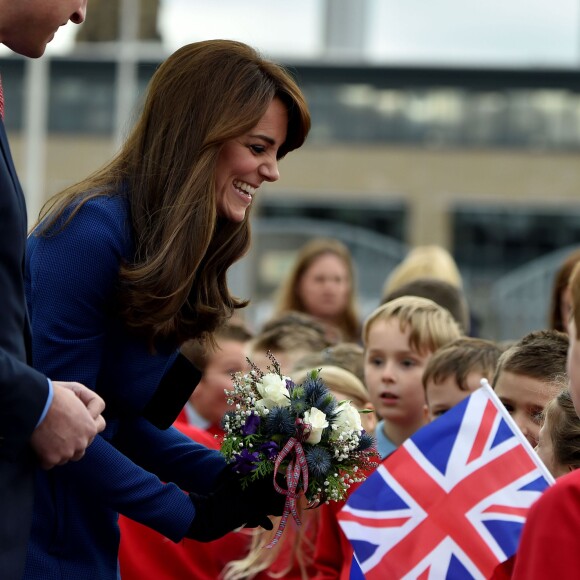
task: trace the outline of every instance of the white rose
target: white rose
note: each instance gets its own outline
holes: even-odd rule
[[[268,373],[263,377],[261,382],[256,385],[258,391],[262,398],[262,403],[266,408],[270,409],[274,407],[285,407],[290,405],[289,392],[286,385],[286,379],[279,376],[273,373]]]
[[[343,401],[339,406],[337,415],[333,425],[334,435],[334,439],[344,433],[360,432],[363,429],[359,411],[354,407],[352,405],[350,401]]]
[[[326,419],[326,414],[314,407],[304,413],[304,422],[310,426],[311,430],[306,442],[314,445],[320,443],[323,430],[330,425]]]

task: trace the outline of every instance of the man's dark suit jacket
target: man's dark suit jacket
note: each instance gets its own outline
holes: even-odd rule
[[[29,445],[29,439],[41,415],[48,397],[48,383],[45,377],[28,366],[30,349],[30,329],[25,300],[23,274],[26,239],[26,211],[24,197],[13,164],[3,123],[0,119],[0,577],[4,580],[21,580],[30,525],[34,491],[34,480],[35,460]]]

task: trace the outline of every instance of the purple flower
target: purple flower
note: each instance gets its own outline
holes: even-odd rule
[[[252,472],[257,468],[257,464],[259,461],[259,456],[257,452],[251,452],[247,449],[243,449],[240,454],[234,454],[235,462],[233,468],[234,471],[242,475],[246,475]]]
[[[260,417],[256,414],[253,411],[246,419],[244,426],[241,429],[242,434],[245,436],[252,435],[256,433],[260,424]]]
[[[259,449],[266,457],[266,458],[270,460],[274,459],[278,455],[279,447],[277,443],[273,441],[268,441],[261,445]]]

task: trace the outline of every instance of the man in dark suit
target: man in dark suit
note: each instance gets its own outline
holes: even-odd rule
[[[4,580],[19,580],[22,575],[32,511],[34,471],[39,464],[46,469],[83,457],[86,448],[105,426],[103,417],[104,403],[100,397],[79,383],[52,381],[30,367],[30,329],[24,294],[23,272],[27,225],[24,197],[13,165],[3,122],[3,98],[0,84],[0,294],[2,301],[0,308],[0,577]],[[68,22],[81,23],[84,19],[87,0],[0,0],[0,42],[19,54],[34,58],[40,57],[60,26]]]

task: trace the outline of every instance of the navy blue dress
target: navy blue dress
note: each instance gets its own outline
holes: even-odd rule
[[[206,493],[225,464],[221,455],[193,442],[173,428],[161,429],[148,416],[162,379],[177,357],[176,350],[159,348],[154,354],[145,340],[139,339],[125,330],[115,311],[119,268],[122,260],[132,260],[133,244],[126,197],[120,194],[112,197],[99,197],[86,203],[66,227],[48,237],[29,237],[26,267],[26,291],[33,332],[33,361],[35,368],[61,380],[76,380],[95,390],[106,400],[107,429],[90,445],[83,460],[47,471],[38,470],[31,539],[27,556],[25,578],[75,580],[105,580],[118,578],[117,556],[119,539],[117,516],[119,512],[158,531],[175,542],[183,538],[196,512],[184,490]]]

